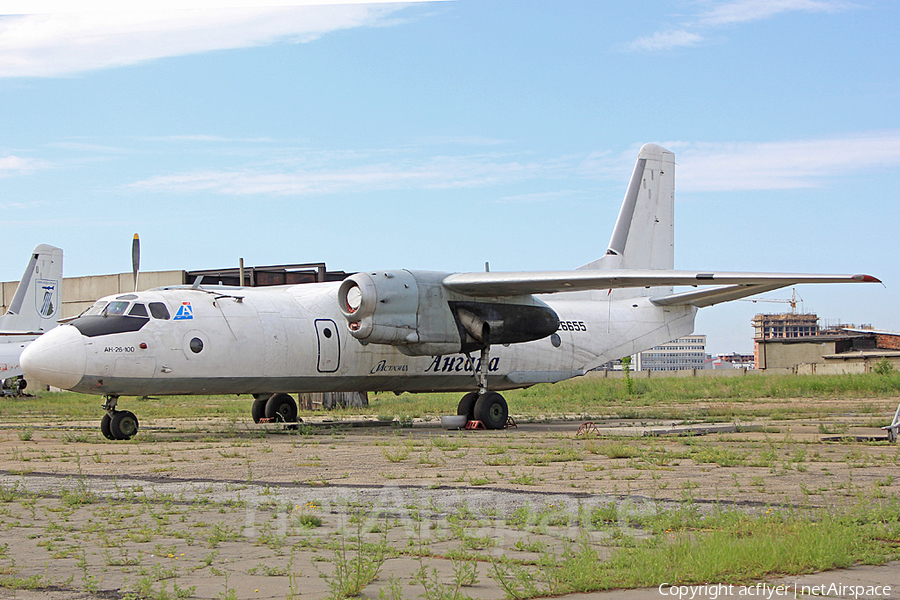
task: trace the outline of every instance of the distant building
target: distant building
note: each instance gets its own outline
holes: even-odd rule
[[[755,340],[778,338],[786,339],[813,336],[819,334],[818,317],[815,313],[800,314],[796,313],[784,313],[780,314],[757,314],[752,320]]]
[[[706,362],[705,368],[710,369],[741,369],[739,368],[751,369],[755,368],[755,354],[748,354],[732,353],[730,354],[719,354],[715,357],[709,357]]]
[[[751,320],[754,330],[754,369],[765,369],[766,358],[760,355],[760,340],[778,339],[783,340],[791,339],[808,338],[819,334],[818,317],[815,313],[793,313],[767,314],[758,314]]]
[[[638,371],[669,371],[697,369],[703,369],[707,358],[706,351],[706,335],[689,335],[636,354],[634,369]]]
[[[871,369],[877,360],[886,359],[900,366],[900,333],[875,331],[870,324],[858,328],[852,325],[828,324],[823,329],[818,326],[819,319],[816,314],[791,312],[779,314],[757,314],[752,321],[754,332],[754,365],[756,369],[789,369],[795,372],[864,372]]]
[[[803,338],[775,338],[755,341],[758,369],[785,369],[801,373],[863,373],[869,371],[882,360],[886,360],[900,369],[900,333],[862,329],[847,329],[839,332],[833,331]]]

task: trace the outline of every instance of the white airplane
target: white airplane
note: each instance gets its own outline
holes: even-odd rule
[[[745,273],[673,270],[674,154],[651,143],[642,147],[605,256],[571,271],[447,273],[398,269],[357,273],[341,282],[255,288],[199,286],[168,288],[104,297],[78,318],[42,336],[26,350],[21,359],[28,376],[61,388],[107,396],[101,429],[108,438],[128,439],[139,430],[133,413],[115,409],[122,395],[253,394],[253,420],[266,417],[295,422],[298,409],[289,392],[392,391],[465,391],[457,413],[482,422],[490,430],[507,425],[508,403],[495,391],[569,379],[608,362],[692,333],[698,308],[802,283],[879,282],[868,275],[833,275]],[[691,286],[688,291],[675,292],[672,286]]]
[[[9,381],[24,374],[20,364],[20,356],[26,346],[43,333],[56,326],[60,303],[60,290],[62,279],[63,250],[49,245],[43,244],[37,246],[31,254],[23,276],[4,315],[0,316],[0,379]],[[24,378],[14,382],[19,391],[27,386]]]

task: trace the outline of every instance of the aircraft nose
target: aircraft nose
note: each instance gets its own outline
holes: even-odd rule
[[[84,375],[86,364],[86,352],[83,337],[78,329],[70,325],[61,325],[44,334],[31,343],[21,354],[20,363],[28,378],[64,389],[71,389],[79,383]]]

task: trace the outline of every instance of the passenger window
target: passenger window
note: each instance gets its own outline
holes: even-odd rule
[[[114,315],[124,315],[130,303],[126,301],[114,301],[109,303],[104,311],[105,314],[109,316]]]
[[[166,320],[170,318],[169,312],[165,304],[160,302],[151,302],[149,305],[151,315],[157,319],[162,319]]]
[[[129,316],[144,317],[148,317],[148,314],[145,305],[140,303],[135,303],[132,307],[128,314]]]

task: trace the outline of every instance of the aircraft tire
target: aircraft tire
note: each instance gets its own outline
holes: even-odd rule
[[[110,427],[111,433],[116,440],[126,440],[130,439],[138,432],[139,426],[138,420],[134,414],[129,411],[117,411],[111,416]]]
[[[271,395],[265,404],[265,416],[278,422],[294,423],[297,422],[297,415],[298,411],[296,402],[289,394],[281,393]]]
[[[493,392],[488,392],[479,396],[474,407],[474,419],[482,422],[486,429],[501,429],[506,426],[508,419],[508,406],[505,400],[499,393]]]
[[[251,408],[251,415],[254,423],[259,423],[261,419],[265,417],[266,406],[268,399],[267,397],[257,397],[254,401]]]
[[[108,413],[103,416],[101,422],[100,429],[103,436],[108,440],[112,440],[116,439],[113,435],[111,431],[111,417]]]
[[[467,420],[470,421],[474,419],[474,407],[479,396],[478,392],[471,392],[466,394],[465,394],[458,404],[458,408],[457,415],[463,415],[467,416]]]

